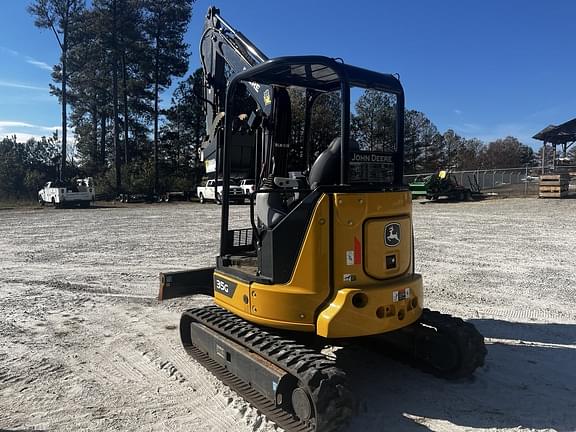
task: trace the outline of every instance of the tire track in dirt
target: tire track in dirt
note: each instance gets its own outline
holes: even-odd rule
[[[64,367],[61,363],[52,361],[46,358],[41,359],[38,363],[32,363],[28,368],[26,365],[26,359],[20,358],[13,358],[3,362],[0,372],[0,390],[3,386],[18,383],[30,384],[40,378],[45,379],[57,379],[63,377],[67,373]]]
[[[479,317],[494,317],[503,318],[512,321],[530,321],[553,322],[566,321],[576,321],[576,311],[562,310],[553,311],[545,309],[526,309],[524,308],[512,309],[492,308],[478,310]]]
[[[149,418],[151,407],[162,407],[162,412],[157,415],[169,429],[179,430],[189,421],[193,422],[201,417],[203,426],[220,431],[232,431],[241,430],[238,426],[238,417],[235,410],[230,407],[230,398],[223,393],[220,383],[189,358],[180,347],[175,331],[166,329],[159,324],[156,315],[161,309],[156,308],[150,309],[142,305],[132,305],[133,310],[120,314],[113,325],[106,325],[111,330],[104,333],[110,336],[102,340],[102,345],[87,353],[82,362],[89,362],[96,385],[104,392],[119,388],[127,389],[117,396],[119,406],[124,406],[129,398],[131,406],[141,418]],[[126,412],[116,413],[110,411],[110,416],[121,421],[126,416]],[[122,333],[113,337],[113,328],[122,329]]]
[[[436,299],[432,301],[427,302],[427,307],[447,313],[457,315],[466,319],[498,319],[513,322],[529,322],[552,323],[563,322],[576,323],[576,310],[562,309],[547,309],[524,307],[513,308],[493,306],[483,307],[480,305],[476,305],[463,312],[461,306],[454,303]]]
[[[172,337],[169,341],[161,340],[151,348],[148,344],[145,354],[150,360],[171,377],[177,380],[185,380],[197,397],[203,399],[212,406],[206,411],[206,415],[213,417],[220,417],[217,426],[223,430],[239,430],[239,425],[237,421],[239,416],[250,430],[258,430],[265,424],[270,425],[262,414],[253,408],[233,391],[224,386],[198,363],[184,352],[180,344],[178,330],[172,332]],[[151,326],[157,325],[157,319],[146,316],[141,320]],[[222,417],[222,412],[230,412],[226,418]],[[140,350],[144,351],[144,345],[140,345]]]

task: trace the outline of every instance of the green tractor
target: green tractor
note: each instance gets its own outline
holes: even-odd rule
[[[454,175],[452,175],[451,170],[438,170],[433,174],[425,177],[421,176],[417,177],[409,186],[411,192],[413,197],[425,196],[429,200],[436,200],[442,197],[448,200],[457,201],[462,201],[480,198],[482,195],[475,176],[468,176],[469,188],[459,184]]]

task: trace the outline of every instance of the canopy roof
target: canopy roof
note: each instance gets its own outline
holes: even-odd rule
[[[263,63],[238,74],[233,80],[239,80],[264,84],[271,84],[291,86],[299,86],[320,91],[331,91],[340,90],[341,80],[346,80],[350,86],[368,87],[397,94],[403,94],[403,89],[398,79],[394,75],[380,73],[345,64],[334,59],[322,56],[290,56],[271,59]]]
[[[576,118],[575,118],[557,126],[555,125],[550,125],[545,128],[532,137],[535,139],[540,140],[548,143],[557,144],[567,144],[565,143],[576,141]]]

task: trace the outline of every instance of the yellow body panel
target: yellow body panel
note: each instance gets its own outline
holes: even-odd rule
[[[368,252],[365,246],[366,235],[363,231],[365,223],[384,219],[388,221],[411,220],[411,208],[412,204],[410,192],[372,192],[374,193],[335,194],[334,229],[335,233],[334,240],[334,278],[336,290],[349,287],[380,285],[383,283],[368,275],[364,270],[365,254],[370,253],[370,260],[380,260],[391,251],[384,244],[384,239],[380,236],[380,251],[374,244]],[[411,224],[401,233],[401,242],[396,248],[401,263],[409,263],[406,272],[411,271],[411,251],[412,247],[411,238]],[[401,276],[401,272],[393,272],[386,276],[389,278]],[[360,258],[355,250],[356,241],[360,241]],[[353,260],[348,259],[353,255]]]
[[[395,218],[385,218],[371,219],[366,222],[364,226],[364,246],[363,250],[364,262],[364,269],[367,275],[376,279],[387,279],[404,274],[409,270],[411,263],[412,228],[410,217],[397,217]],[[383,251],[382,244],[386,235],[387,227],[395,223],[400,226],[400,230],[403,234],[398,244],[393,246],[385,246]],[[387,268],[387,259],[392,259],[396,265],[392,268]]]
[[[398,329],[410,324],[418,319],[422,311],[423,286],[420,275],[416,275],[377,286],[340,289],[329,306],[320,313],[317,322],[317,334],[327,338],[345,338],[378,334]]]
[[[318,306],[324,302],[330,293],[330,278],[328,264],[330,258],[329,241],[329,201],[328,196],[324,195],[318,201],[310,223],[290,281],[284,285],[270,285],[255,283],[251,284],[251,311],[254,321],[265,319],[281,322],[282,328],[288,329],[287,323],[296,323],[300,325],[307,325],[310,331],[315,331],[315,316]]]
[[[250,310],[249,303],[249,284],[216,270],[214,273],[214,295],[215,303],[239,315],[249,315]],[[235,286],[232,297],[222,294],[220,290],[217,289],[218,280],[224,281]]]
[[[215,289],[215,300],[217,304],[254,323],[281,329],[311,332],[329,338],[351,337],[382,333],[400,328],[414,322],[421,315],[422,301],[422,281],[420,276],[412,273],[411,192],[367,192],[363,193],[339,193],[321,196],[317,203],[309,224],[290,281],[285,284],[268,285],[256,282],[245,283],[230,275],[215,271],[215,277],[235,285],[234,295],[225,295]],[[391,246],[385,244],[385,228],[390,224],[399,224],[398,243]],[[386,268],[386,255],[395,255],[394,268]],[[330,222],[331,212],[333,235],[330,240]]]

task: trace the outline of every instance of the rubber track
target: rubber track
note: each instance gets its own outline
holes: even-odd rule
[[[336,366],[335,362],[317,351],[279,335],[270,330],[258,327],[216,306],[209,306],[204,308],[190,309],[182,315],[181,327],[189,326],[194,320],[227,337],[261,356],[294,376],[307,391],[313,402],[315,410],[315,418],[305,424],[290,413],[284,411],[252,388],[246,383],[228,371],[192,345],[191,340],[181,340],[188,353],[197,359],[226,384],[236,391],[264,413],[270,419],[289,432],[336,432],[346,425],[353,410],[353,400],[347,386],[345,374]]]
[[[457,366],[448,371],[439,371],[432,368],[429,371],[438,376],[449,379],[456,379],[465,378],[471,376],[476,369],[484,365],[484,360],[487,354],[487,350],[484,343],[484,338],[478,331],[475,326],[464,321],[460,318],[434,311],[425,308],[418,322],[419,325],[430,328],[434,328],[438,334],[449,338],[458,350],[459,356],[459,361]]]

